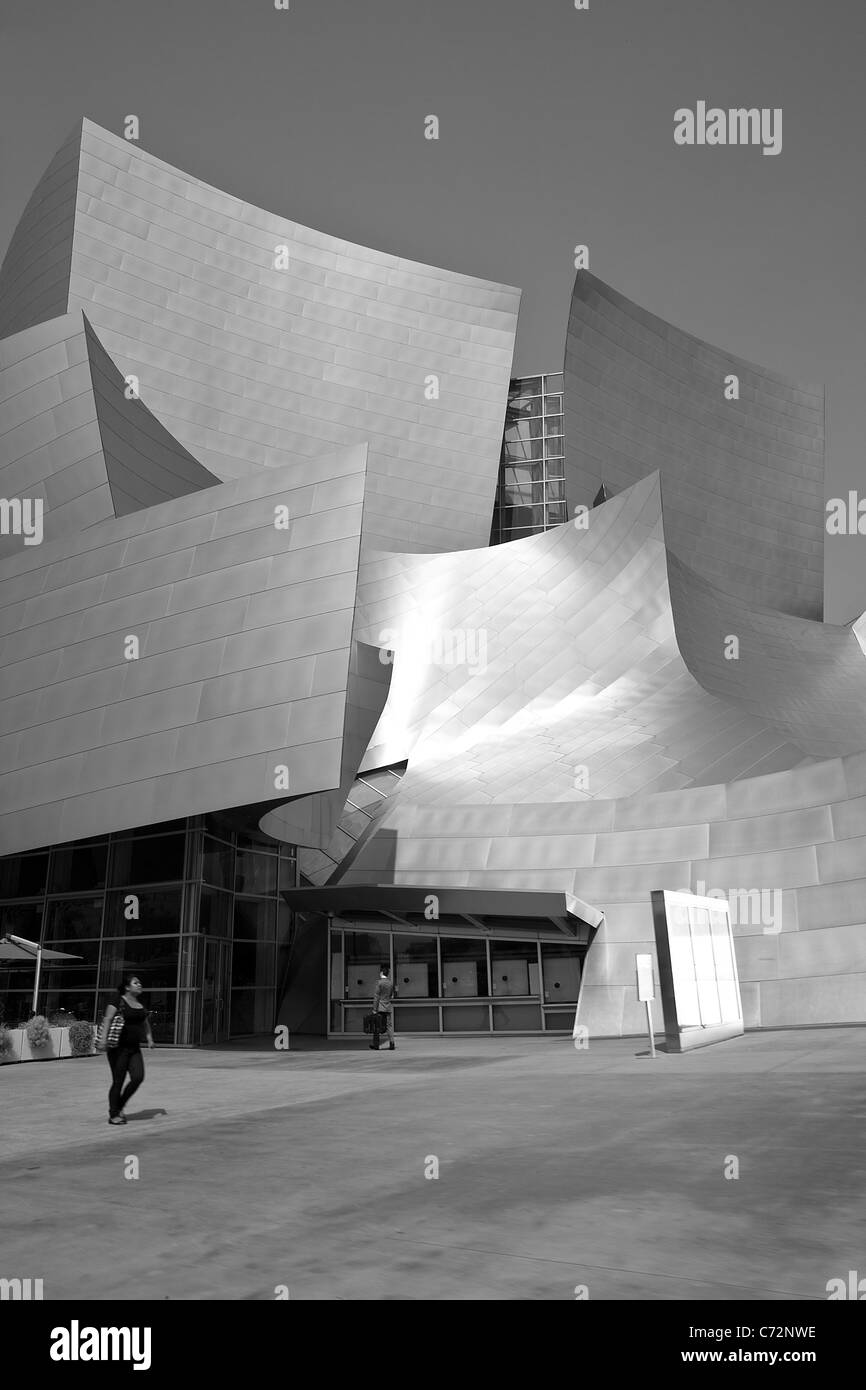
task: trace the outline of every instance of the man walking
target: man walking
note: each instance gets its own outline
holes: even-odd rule
[[[380,975],[375,988],[372,1004],[374,1014],[386,1016],[381,1021],[385,1025],[389,1042],[389,1050],[395,1050],[393,1024],[393,984],[389,977],[389,968],[386,964],[380,967]],[[378,1050],[380,1045],[380,1031],[374,1031],[374,1041],[369,1045],[372,1050]]]

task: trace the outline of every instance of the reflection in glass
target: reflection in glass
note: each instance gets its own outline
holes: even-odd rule
[[[202,870],[204,882],[217,887],[231,889],[233,885],[233,871],[234,849],[204,835],[203,840]]]
[[[448,999],[477,996],[487,996],[489,992],[488,979],[486,943],[484,939],[470,939],[443,937],[441,941],[442,971],[442,995]]]
[[[36,854],[6,857],[0,860],[0,898],[29,897],[38,896],[44,892],[48,861],[47,851]]]
[[[272,895],[276,892],[277,860],[274,856],[254,853],[248,850],[237,851],[235,871],[235,891],[239,893],[262,895]]]
[[[581,954],[579,948],[566,943],[541,942],[543,991],[545,1003],[577,1003],[581,976]]]
[[[345,931],[344,935],[345,945],[345,962],[346,998],[351,999],[362,999],[371,1001],[381,965],[390,963],[390,939],[386,932]]]
[[[235,941],[232,948],[232,987],[245,986],[272,987],[274,970],[274,953],[275,947],[273,941]]]
[[[55,851],[52,861],[50,887],[50,892],[76,892],[105,887],[108,850],[107,843],[82,846],[70,846]]]
[[[271,1031],[275,1007],[273,990],[233,989],[231,993],[230,1008],[230,1037],[241,1036]]]
[[[112,852],[111,879],[113,886],[121,886],[174,881],[183,879],[185,847],[185,834],[177,834],[121,841],[114,844]]]
[[[175,938],[149,938],[136,937],[115,939],[104,943],[100,972],[100,989],[116,989],[124,973],[129,972],[138,975],[146,991],[160,987],[177,987],[179,940]]]
[[[99,896],[80,899],[49,901],[46,915],[45,940],[72,940],[76,938],[98,938],[102,932],[103,896]]]
[[[438,966],[436,937],[430,936],[394,935],[394,980],[396,996],[401,1001],[417,998],[438,998]]]
[[[121,890],[108,893],[106,900],[104,933],[106,937],[116,936],[176,934],[180,931],[182,902],[182,888]]]
[[[275,936],[276,918],[276,905],[273,900],[263,899],[235,899],[234,916],[234,939],[259,940],[273,940]]]
[[[535,941],[517,942],[492,940],[490,944],[491,958],[491,992],[495,997],[539,995],[538,951]]]
[[[203,935],[218,937],[228,937],[230,933],[232,898],[230,894],[221,892],[204,886],[201,890],[199,916],[199,928]]]

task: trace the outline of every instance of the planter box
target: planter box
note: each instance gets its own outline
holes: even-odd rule
[[[69,1058],[72,1054],[68,1028],[50,1027],[50,1040],[44,1047],[36,1048],[31,1045],[27,1037],[26,1029],[10,1029],[9,1033],[13,1041],[13,1050],[2,1059],[4,1063],[55,1060]],[[96,1055],[95,1040],[94,1034],[94,1044],[90,1053],[81,1055]]]
[[[4,1055],[0,1060],[0,1065],[10,1063],[16,1063],[21,1061],[21,1047],[23,1035],[23,1030],[19,1029],[9,1029],[8,1034],[12,1042],[12,1050]]]
[[[25,1029],[21,1029],[22,1037],[21,1061],[55,1060],[58,1054],[55,1047],[57,1040],[55,1036],[60,1030],[50,1029],[50,1038],[47,1044],[41,1047],[35,1047],[30,1043]]]

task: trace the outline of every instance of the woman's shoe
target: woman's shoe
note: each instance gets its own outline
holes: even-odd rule
[[[112,1125],[121,1125],[126,1123],[125,1119],[121,1116],[114,1116],[108,1118],[108,1123]]]

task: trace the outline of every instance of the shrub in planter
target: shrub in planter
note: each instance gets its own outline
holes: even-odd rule
[[[93,1051],[94,1033],[94,1028],[91,1023],[84,1021],[74,1021],[69,1028],[69,1039],[71,1055],[76,1056],[90,1055]]]
[[[26,1035],[31,1048],[41,1048],[47,1046],[51,1041],[51,1032],[50,1027],[45,1017],[41,1015],[36,1015],[26,1024]]]
[[[0,1058],[8,1057],[14,1050],[14,1041],[8,1028],[0,1024]]]

